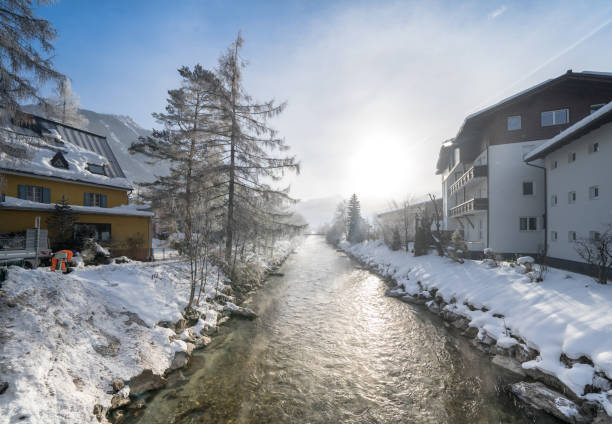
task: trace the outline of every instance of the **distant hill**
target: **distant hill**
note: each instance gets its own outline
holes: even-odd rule
[[[331,221],[335,212],[337,205],[342,201],[342,197],[338,195],[329,197],[304,200],[296,204],[294,208],[296,212],[303,216],[309,224],[311,230],[317,230],[322,225]]]
[[[105,136],[117,159],[127,177],[132,183],[147,182],[153,181],[156,175],[165,175],[168,171],[168,166],[164,164],[149,165],[145,162],[149,159],[140,154],[133,155],[129,154],[128,149],[132,142],[137,141],[139,137],[144,137],[150,135],[151,131],[143,128],[136,123],[133,119],[128,116],[98,113],[87,109],[80,109],[80,112],[89,122],[85,130]],[[28,112],[43,116],[44,114],[37,105],[28,105],[23,108]]]

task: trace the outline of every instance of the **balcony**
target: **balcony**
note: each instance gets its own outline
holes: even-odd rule
[[[462,176],[458,178],[456,182],[452,184],[449,188],[449,192],[451,195],[475,179],[487,176],[487,165],[476,165],[478,166],[473,166],[465,172]]]
[[[449,209],[449,216],[454,218],[468,215],[472,215],[478,211],[484,211],[488,210],[488,198],[474,198],[469,200],[454,207]]]

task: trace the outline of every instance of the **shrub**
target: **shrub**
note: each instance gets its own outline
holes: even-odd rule
[[[82,257],[85,265],[93,265],[110,264],[111,262],[110,253],[96,242],[95,240],[90,238],[90,239],[85,240],[83,247],[82,253]]]

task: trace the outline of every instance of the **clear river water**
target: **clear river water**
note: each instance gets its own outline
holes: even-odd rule
[[[280,269],[284,276],[270,278],[247,304],[260,315],[255,321],[233,320],[221,327],[220,333],[206,349],[195,353],[188,367],[170,375],[168,386],[153,397],[139,416],[128,417],[131,423],[482,423],[529,423],[501,388],[517,378],[492,362],[452,329],[445,327],[440,319],[422,308],[384,296],[386,284],[375,275],[358,267],[355,262],[326,244],[322,236],[309,236]],[[536,422],[557,422],[544,416]]]

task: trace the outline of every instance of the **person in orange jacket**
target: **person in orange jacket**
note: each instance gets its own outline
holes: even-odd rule
[[[57,271],[58,261],[60,265],[60,269],[63,274],[67,272],[66,262],[70,262],[73,256],[73,252],[69,250],[60,250],[54,254],[50,271]]]

